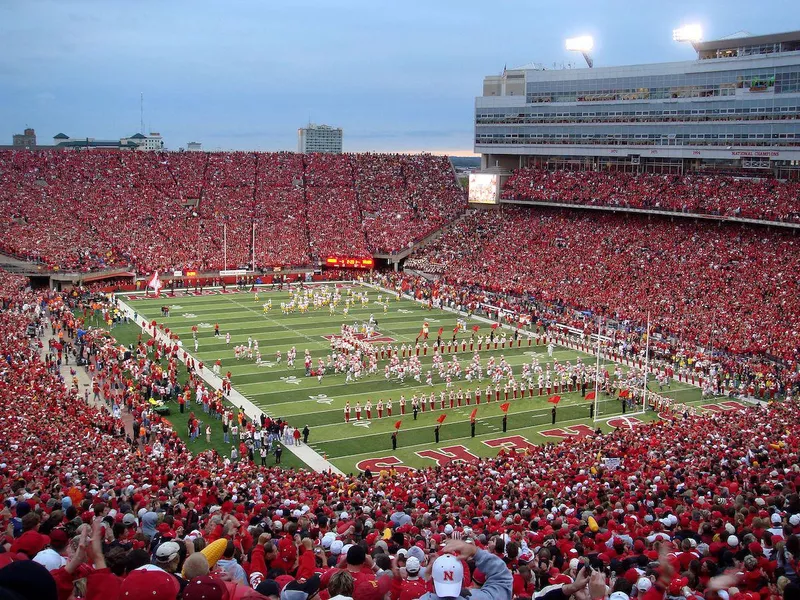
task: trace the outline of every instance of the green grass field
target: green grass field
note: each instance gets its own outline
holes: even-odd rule
[[[402,384],[384,379],[384,360],[379,362],[379,374],[346,384],[344,375],[326,374],[322,382],[304,376],[303,351],[309,349],[315,362],[330,353],[330,342],[323,336],[338,335],[342,322],[366,321],[372,313],[379,322],[380,335],[393,338],[397,344],[413,342],[425,320],[429,321],[432,343],[440,326],[451,336],[458,316],[441,310],[430,311],[409,300],[390,300],[387,313],[376,301],[380,291],[368,289],[370,304],[363,308],[358,303],[345,319],[340,306],[332,317],[328,309],[283,315],[279,304],[289,298],[288,292],[262,290],[258,303],[250,292],[133,300],[128,304],[148,321],[155,319],[180,335],[188,351],[210,367],[218,357],[222,362],[222,372],[231,371],[233,387],[269,415],[283,418],[296,427],[310,426],[310,445],[344,472],[391,465],[414,467],[436,465],[436,461],[473,454],[480,456],[496,455],[501,444],[545,443],[566,435],[586,433],[586,427],[597,427],[590,418],[589,403],[577,393],[563,393],[557,411],[556,432],[551,422],[551,406],[545,396],[512,400],[507,421],[507,434],[502,434],[502,413],[497,402],[486,404],[485,397],[478,409],[475,439],[470,437],[469,415],[474,405],[444,411],[448,414],[440,433],[440,443],[435,445],[433,429],[441,410],[426,411],[413,420],[410,399],[415,392],[439,392],[446,384],[435,374],[432,388],[408,378]],[[344,423],[343,408],[348,399],[352,407],[369,399],[375,404],[379,398],[394,400],[393,416],[377,420],[374,408],[372,421],[355,423],[354,411],[349,425]],[[525,340],[520,348],[480,352],[484,367],[489,357],[503,354],[519,375],[522,365],[536,353],[542,365],[549,361],[545,346],[528,347]],[[251,360],[235,360],[233,346],[246,343],[249,335],[258,340],[265,365],[258,366]],[[696,404],[702,402],[699,389],[675,381],[669,394],[679,402]],[[605,418],[621,414],[621,404],[617,399],[600,400],[597,414]],[[559,346],[553,356],[560,361],[574,360],[582,353]],[[397,451],[392,451],[391,436],[396,420],[402,420]],[[293,345],[298,353],[295,368],[287,368],[285,356]],[[223,446],[218,425],[211,444],[227,455],[230,449]],[[199,325],[199,351],[194,354],[191,326]],[[489,334],[489,325],[475,319],[468,321],[468,329],[479,324],[481,334]],[[297,459],[289,452],[283,452],[285,466],[297,466]],[[406,415],[401,417],[398,401],[402,394],[407,398]],[[475,384],[460,380],[454,382],[455,388],[475,389]],[[471,352],[457,354],[463,368],[471,360]],[[160,307],[166,305],[172,306],[169,318],[160,317]],[[431,367],[431,350],[423,360],[423,374]],[[264,316],[262,304],[272,298],[273,310]],[[212,324],[219,323],[222,335],[215,338]],[[283,362],[275,364],[275,352],[281,350]],[[225,333],[231,333],[231,344],[226,346]],[[608,431],[611,426],[603,421],[599,426]],[[426,456],[437,449],[446,454]],[[583,354],[584,361],[593,361],[595,357]]]

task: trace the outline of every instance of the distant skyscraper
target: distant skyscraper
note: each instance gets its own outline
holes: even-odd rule
[[[302,128],[298,129],[298,152],[303,153],[312,153],[316,152],[341,154],[343,145],[343,129],[322,125],[309,124],[306,128]]]

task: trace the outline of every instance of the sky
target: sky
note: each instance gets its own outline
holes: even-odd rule
[[[534,61],[550,67],[583,60],[563,50],[565,37],[594,35],[596,67],[695,59],[691,46],[672,42],[671,30],[685,23],[701,23],[705,39],[715,39],[743,30],[758,34],[800,30],[797,0],[670,0],[611,0],[542,2],[533,0],[368,0],[214,0],[0,0],[0,143],[11,144],[11,135],[33,126],[40,144],[49,144],[56,133],[109,140],[128,136],[140,130],[140,94],[144,94],[144,129],[163,134],[167,148],[175,150],[191,141],[201,142],[204,149],[296,150],[298,128],[309,122],[343,127],[345,151],[423,151],[467,156],[472,154],[474,97],[481,93],[483,77]]]

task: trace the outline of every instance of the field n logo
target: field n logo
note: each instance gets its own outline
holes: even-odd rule
[[[283,376],[285,377],[280,377],[280,380],[287,384],[298,385],[302,382],[296,377],[294,376]]]
[[[631,429],[644,423],[639,419],[635,417],[630,417],[622,416],[609,419],[607,422],[610,427],[619,428],[623,428],[627,427]]]
[[[182,317],[188,319],[193,319],[197,317],[198,316],[194,313],[184,313],[183,312]]]
[[[540,434],[546,437],[564,438],[573,437],[581,438],[590,435],[594,434],[594,429],[586,425],[579,424],[563,428],[556,428],[550,429],[540,432]]]
[[[396,342],[395,338],[388,336],[378,334],[369,338],[365,334],[357,333],[353,335],[358,341],[362,341],[372,343],[392,343]],[[322,337],[329,341],[336,339],[341,339],[342,335],[324,335]]]
[[[353,422],[353,426],[365,428],[369,428],[371,424],[371,421],[367,420],[359,421],[357,420]]]
[[[209,329],[213,327],[210,323],[204,322],[198,323],[198,328],[207,329]]]
[[[426,450],[415,452],[416,455],[423,458],[428,458],[435,461],[438,466],[442,466],[449,463],[461,461],[465,462],[478,459],[478,457],[467,450],[466,446],[460,445],[441,448],[441,450]]]
[[[398,458],[394,456],[388,456],[386,457],[382,457],[366,459],[361,461],[356,464],[356,469],[363,472],[368,469],[373,472],[384,470],[394,469],[399,473],[407,473],[413,471],[410,467],[402,466],[402,461]]]
[[[525,437],[518,435],[509,436],[485,441],[481,442],[492,448],[503,448],[507,450],[517,451],[518,450],[535,450],[537,446],[528,441]]]
[[[738,410],[744,408],[744,404],[734,401],[726,401],[715,404],[709,404],[702,407],[704,410],[715,413],[720,412],[724,412]]]

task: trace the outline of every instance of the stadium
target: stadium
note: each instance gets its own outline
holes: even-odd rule
[[[449,157],[425,153],[341,153],[342,129],[312,126],[298,131],[300,151],[166,151],[159,133],[104,141],[56,134],[53,146],[38,146],[31,128],[0,151],[0,307],[2,366],[0,370],[0,599],[381,599],[794,600],[800,589],[800,240],[800,31],[703,41],[697,28],[683,27],[674,38],[693,45],[696,61],[595,67],[591,37],[568,40],[567,49],[583,54],[588,68],[547,69],[534,63],[486,77],[474,107],[474,148],[481,165],[462,181]],[[325,132],[324,152],[302,148],[317,130]]]

